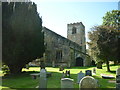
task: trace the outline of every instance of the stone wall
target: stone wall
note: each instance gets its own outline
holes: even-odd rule
[[[44,35],[44,40],[46,49],[45,50],[45,58],[46,66],[51,66],[55,67],[60,65],[62,63],[66,63],[67,65],[67,67],[75,66],[76,62],[76,58],[78,57],[82,57],[84,61],[85,64],[86,60],[85,60],[86,58],[85,54],[81,53],[82,51],[82,47],[78,44],[58,34],[57,34],[49,29],[45,27],[43,27]]]
[[[83,22],[79,22],[77,23],[73,23],[67,24],[67,38],[72,41],[78,44],[82,47],[82,52],[86,53],[86,45],[85,32],[85,26],[81,23]],[[72,33],[74,28],[76,28],[76,32],[74,33]]]

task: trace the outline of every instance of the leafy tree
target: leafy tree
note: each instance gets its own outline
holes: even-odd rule
[[[119,48],[120,44],[120,10],[113,10],[108,12],[107,12],[103,18],[103,24],[101,25],[105,25],[109,27],[114,27],[117,32],[118,30],[118,33],[116,37],[117,39],[117,43],[116,41],[117,45],[117,53],[119,53],[117,57],[117,61],[115,59],[115,64],[118,60],[119,63],[120,61],[119,62],[120,55],[119,57],[120,53],[120,46]]]
[[[111,26],[117,29],[117,30],[120,29],[120,10],[114,10],[107,12],[103,18],[103,25],[107,26]]]
[[[93,53],[97,59],[101,61],[106,63],[107,67],[107,71],[110,71],[109,65],[109,61],[112,61],[116,59],[117,49],[117,42],[116,35],[118,34],[115,29],[116,28],[105,26],[96,26],[94,27],[93,27],[91,32],[89,32],[89,39],[91,40],[90,42],[92,50],[94,53]]]
[[[102,60],[101,60],[96,56],[99,54],[99,50],[97,45],[98,35],[98,31],[94,30],[93,28],[96,28],[98,26],[93,27],[92,29],[92,31],[88,32],[88,37],[90,40],[90,42],[88,42],[88,46],[89,46],[90,53],[89,53],[92,59],[96,62],[97,66],[97,68],[102,69]]]
[[[2,39],[2,47],[3,45],[2,56],[3,61],[9,68],[11,73],[20,73],[22,69],[26,64],[35,59],[38,57],[42,57],[44,50],[44,39],[42,29],[42,20],[37,12],[36,4],[31,2],[9,2],[11,3],[6,2],[2,2],[2,31],[3,29],[2,34],[3,38]]]

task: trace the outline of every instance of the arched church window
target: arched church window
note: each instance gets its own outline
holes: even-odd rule
[[[73,27],[72,30],[72,34],[76,34],[76,27]]]

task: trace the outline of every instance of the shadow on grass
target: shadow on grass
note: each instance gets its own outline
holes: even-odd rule
[[[77,67],[67,68],[64,69],[84,69],[95,68],[93,67],[81,67],[83,66],[79,67],[81,66],[75,66]]]
[[[6,75],[2,76],[2,79],[9,78],[20,77],[28,75],[32,73],[40,73],[37,71],[24,71],[18,74],[4,74]]]
[[[33,80],[30,74],[33,73],[39,73],[36,71],[30,71],[28,72],[23,72],[19,74],[13,75],[7,75],[2,77],[2,87],[11,88],[33,88],[37,86],[35,85],[37,85],[39,80],[37,79],[35,80],[34,78]]]
[[[110,71],[110,73],[116,74],[116,71]]]
[[[14,75],[5,76],[3,80],[2,86],[5,87],[17,89],[18,88],[36,88],[34,87],[39,86],[39,78],[35,79],[32,79],[30,75],[32,73],[37,73],[39,72],[28,71],[30,72],[26,72],[19,74],[21,75],[16,75],[12,76]],[[52,76],[48,78],[47,79],[47,88],[61,88],[61,79],[63,75],[61,74],[63,73],[56,72],[52,72]],[[71,74],[71,78],[74,79],[74,87],[77,88],[78,88],[79,85],[75,82],[77,82],[77,74]],[[8,78],[5,78],[6,77]]]
[[[95,75],[93,77],[98,80],[99,88],[115,88],[115,83],[111,83],[108,81],[114,81],[116,79],[105,79],[101,77],[99,77]]]
[[[118,66],[119,68],[120,64],[111,64],[108,66]],[[102,66],[102,67],[106,67],[106,64]]]
[[[32,73],[40,73],[37,71],[27,71],[25,72],[25,71],[21,73],[22,74],[12,76],[11,74],[11,76],[7,76],[3,77],[2,87],[3,85],[3,87],[16,88],[34,88],[39,85],[39,78],[35,79],[31,79],[33,78],[29,75]],[[63,71],[59,72],[52,72],[52,76],[48,78],[47,79],[47,88],[61,88],[61,83],[62,73]],[[95,75],[92,76],[96,79],[97,79],[100,85],[100,88],[109,88],[113,87],[111,88],[115,87],[115,84],[113,83],[108,83],[109,80],[116,80],[114,79],[103,79],[102,77]],[[77,84],[77,72],[76,74],[72,74],[70,75],[73,80],[74,78],[74,88],[79,88],[79,84]],[[72,68],[70,69],[84,69],[93,68],[91,67],[74,67]]]

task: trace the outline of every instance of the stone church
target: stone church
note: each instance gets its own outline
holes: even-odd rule
[[[43,27],[44,34],[45,50],[45,55],[44,55],[46,66],[50,66],[54,67],[58,66],[62,64],[66,65],[67,67],[76,66],[89,66],[90,62],[89,56],[86,53],[86,45],[85,30],[85,26],[81,23],[83,22],[76,22],[78,23],[73,23],[67,24],[67,38],[64,37],[56,33],[45,27]]]

